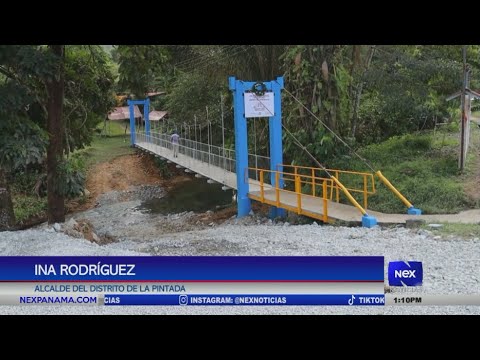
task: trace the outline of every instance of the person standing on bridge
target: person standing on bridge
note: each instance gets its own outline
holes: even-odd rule
[[[178,157],[179,141],[180,136],[178,135],[176,131],[171,135],[171,141],[173,149],[173,155],[174,157]]]

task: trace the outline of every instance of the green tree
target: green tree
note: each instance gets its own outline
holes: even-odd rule
[[[53,66],[54,62],[52,57],[45,47],[33,46],[11,46],[1,45],[0,50],[0,75],[2,79],[0,87],[0,186],[1,190],[0,213],[0,229],[9,229],[15,221],[10,190],[6,174],[13,170],[22,168],[31,163],[41,161],[46,142],[45,135],[35,123],[29,119],[29,113],[34,109],[30,106],[33,102],[40,104],[40,111],[46,110],[43,104],[44,98],[38,89],[42,87],[39,78],[53,74]]]
[[[65,136],[64,149],[68,153],[90,144],[94,133],[93,129],[101,122],[115,105],[115,94],[113,90],[115,81],[114,76],[114,65],[100,46],[80,46],[66,46],[65,51],[65,95],[64,108]]]
[[[445,97],[458,90],[461,83],[461,46],[401,45],[390,46],[384,45],[352,45],[298,45],[287,47],[283,55],[286,83],[286,87],[299,101],[294,100],[289,96],[284,97],[285,119],[289,127],[305,146],[318,158],[328,163],[328,159],[344,153],[346,149],[319,123],[318,118],[353,146],[380,141],[390,137],[433,127],[436,119],[449,118],[459,105],[445,102]],[[478,46],[469,46],[468,62],[478,71]],[[287,153],[293,154],[289,161],[310,161],[304,154],[288,151],[294,145],[286,138]],[[311,115],[304,107],[305,105],[315,116]],[[475,89],[475,80],[471,85]]]
[[[15,222],[15,216],[13,210],[13,205],[11,197],[10,189],[6,178],[5,171],[0,166],[0,231],[9,230],[14,226]]]
[[[59,189],[60,187],[58,183],[61,176],[59,169],[63,159],[63,146],[64,130],[63,113],[64,91],[64,80],[65,76],[64,71],[64,57],[65,45],[50,45],[49,47],[52,53],[57,59],[57,67],[53,77],[46,81],[47,97],[47,111],[48,115],[47,120],[47,129],[49,136],[49,143],[47,149],[47,189],[48,211],[48,223],[65,222],[65,210],[64,195]]]
[[[344,45],[297,45],[288,47],[282,56],[285,72],[286,88],[295,98],[287,94],[283,97],[284,101],[284,121],[286,125],[299,140],[317,159],[321,159],[323,163],[328,163],[328,159],[337,154],[345,151],[338,143],[332,134],[325,129],[319,122],[317,118],[323,122],[331,129],[342,136],[348,136],[350,126],[352,110],[352,88],[354,72],[352,70],[352,47]],[[296,151],[296,146],[291,138],[285,137],[285,153],[289,155],[286,161],[295,162],[310,163],[310,159],[302,152]],[[305,107],[311,111],[306,111]]]
[[[445,101],[445,97],[458,90],[461,84],[461,46],[432,46],[428,45],[390,46],[383,45],[377,47],[370,67],[365,75],[365,98],[359,109],[358,126],[356,135],[360,141],[368,143],[413,131],[431,128],[434,123],[434,119],[448,118],[452,108],[459,106]],[[469,56],[472,60],[477,57]]]
[[[44,163],[45,153],[45,139],[49,137],[49,159],[47,168],[50,193],[57,192],[49,201],[50,207],[49,221],[63,220],[62,199],[65,189],[64,154],[87,145],[91,139],[93,127],[104,118],[114,103],[113,90],[114,76],[111,63],[99,46],[66,46],[56,47],[20,45],[6,46],[2,45],[0,49],[0,90],[0,166],[5,173],[26,171],[31,164]],[[0,184],[0,188],[7,188],[4,184]]]
[[[168,58],[168,52],[164,46],[156,45],[120,45],[117,49],[117,53],[119,65],[119,87],[125,91],[130,91],[136,98],[144,98],[147,92],[155,89],[157,77]]]

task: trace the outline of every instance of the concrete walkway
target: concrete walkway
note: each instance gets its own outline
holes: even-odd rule
[[[422,219],[429,223],[436,222],[448,222],[461,223],[480,224],[480,209],[476,209],[464,211],[457,214],[416,215],[400,214],[388,214],[366,209],[368,214],[376,217],[379,224],[404,224],[407,219]],[[362,215],[358,209],[353,206],[328,200],[327,210],[329,221],[341,220],[348,222],[360,222]],[[302,194],[301,201],[302,209],[315,214],[320,218],[323,213],[323,199],[317,198]],[[297,208],[297,194],[289,192],[280,192],[279,197],[280,203],[288,208]],[[274,190],[264,191],[264,198],[274,204],[276,199]],[[260,199],[260,191],[250,191],[250,197],[256,200]]]

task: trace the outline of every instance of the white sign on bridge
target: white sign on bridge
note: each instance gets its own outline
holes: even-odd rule
[[[254,93],[248,93],[244,93],[245,115],[246,118],[263,117],[270,117],[274,116],[274,92],[265,92],[263,96],[258,96]]]

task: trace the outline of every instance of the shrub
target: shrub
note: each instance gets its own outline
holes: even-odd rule
[[[40,198],[33,196],[18,195],[13,198],[14,211],[17,222],[21,224],[25,221],[33,217],[40,216],[44,215],[44,214],[47,209],[47,198]]]
[[[70,158],[63,161],[59,166],[59,172],[64,180],[58,182],[58,187],[57,191],[61,194],[68,198],[74,198],[82,195],[85,187],[86,174],[85,165],[84,161],[82,157],[75,154],[73,154]]]

